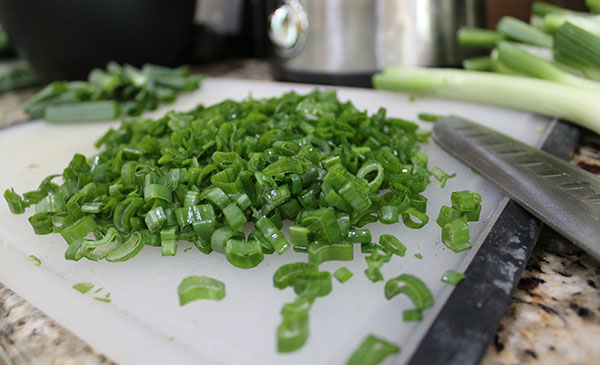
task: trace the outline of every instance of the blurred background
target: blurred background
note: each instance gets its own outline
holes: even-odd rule
[[[459,66],[462,59],[475,55],[480,51],[457,47],[455,33],[460,26],[467,25],[494,28],[500,17],[507,14],[529,21],[532,0],[343,0],[126,0],[107,0],[91,2],[72,0],[39,1],[29,0],[0,0],[0,20],[3,30],[0,34],[0,92],[41,84],[51,80],[68,80],[85,79],[93,68],[104,68],[110,60],[137,66],[148,63],[170,66],[189,64],[201,71],[208,67],[221,66],[249,59],[264,61],[272,78],[281,80],[362,86],[370,86],[370,76],[390,64],[418,66]],[[583,0],[550,1],[562,7],[585,10]]]

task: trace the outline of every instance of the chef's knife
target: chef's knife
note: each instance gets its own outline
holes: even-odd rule
[[[594,257],[600,260],[600,178],[534,147],[530,146],[491,129],[457,117],[446,117],[437,121],[433,129],[433,136],[438,144],[450,153],[475,169],[506,192],[514,200],[531,213]]]

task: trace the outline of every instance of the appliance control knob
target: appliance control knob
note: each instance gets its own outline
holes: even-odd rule
[[[278,52],[285,56],[291,56],[301,49],[306,37],[309,25],[306,13],[299,1],[295,0],[286,0],[285,3],[272,12],[269,18],[269,37],[271,41],[276,47]]]

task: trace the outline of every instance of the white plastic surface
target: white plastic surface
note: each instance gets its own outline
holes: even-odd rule
[[[465,270],[505,202],[504,196],[490,184],[431,142],[422,148],[429,155],[430,167],[439,166],[449,173],[457,173],[457,177],[449,180],[444,190],[432,185],[426,191],[430,223],[421,230],[411,230],[399,224],[390,226],[369,225],[375,242],[382,233],[393,233],[409,248],[405,257],[395,257],[381,269],[386,280],[403,273],[413,274],[423,279],[435,295],[436,301],[434,308],[427,310],[422,323],[403,323],[402,311],[411,307],[410,300],[400,295],[387,302],[384,296],[384,282],[372,283],[363,274],[366,263],[357,245],[353,262],[326,262],[320,269],[332,271],[346,265],[355,275],[343,285],[334,280],[332,293],[316,301],[310,313],[310,336],[304,347],[295,353],[282,355],[276,352],[275,332],[279,322],[281,305],[293,299],[293,289],[280,291],[272,286],[272,274],[281,264],[306,260],[306,255],[289,251],[280,256],[269,255],[258,268],[244,270],[233,267],[218,252],[206,256],[195,249],[183,251],[192,244],[180,243],[176,257],[161,257],[159,248],[145,247],[137,257],[125,263],[92,262],[85,260],[74,262],[64,260],[65,243],[59,235],[35,236],[26,218],[32,214],[31,210],[22,215],[12,215],[4,202],[0,202],[0,281],[112,359],[124,364],[339,364],[344,362],[367,335],[372,333],[403,346],[401,354],[389,360],[390,363],[404,362],[409,357],[453,289],[439,280],[446,269]],[[20,193],[34,189],[46,175],[61,172],[75,153],[94,154],[93,142],[111,126],[116,127],[118,123],[55,125],[37,121],[0,130],[0,188],[13,187]],[[539,145],[549,120],[523,112],[480,105],[428,98],[413,101],[405,94],[338,87],[338,97],[372,113],[382,106],[388,109],[388,115],[416,121],[416,113],[455,114],[495,128],[529,144]],[[456,255],[441,243],[441,229],[434,223],[441,205],[450,205],[450,192],[466,189],[478,192],[483,196],[482,220],[470,224],[473,249]],[[187,110],[199,103],[210,104],[229,98],[238,100],[250,95],[256,98],[279,95],[290,90],[306,92],[315,88],[306,85],[207,78],[198,92],[179,96],[178,103],[151,114],[156,117],[168,109]],[[206,275],[225,282],[227,295],[222,302],[198,301],[179,307],[176,289],[181,280],[190,275]],[[71,288],[74,283],[88,281],[111,294],[112,303],[97,302],[90,293],[83,295]],[[43,262],[38,268],[27,259],[33,254]],[[413,257],[417,252],[422,254],[422,260]],[[430,129],[432,124],[422,123],[423,128]]]

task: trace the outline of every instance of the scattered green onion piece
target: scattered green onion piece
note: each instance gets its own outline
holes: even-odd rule
[[[466,221],[466,217],[463,216],[461,212],[456,209],[447,206],[443,206],[440,208],[440,212],[436,221],[437,224],[442,228],[447,224],[462,218]]]
[[[417,229],[421,228],[427,224],[429,220],[428,216],[424,213],[413,207],[409,207],[406,211],[402,213],[402,218],[403,222],[406,226],[410,228]],[[411,218],[415,217],[418,221],[416,222]]]
[[[277,351],[281,353],[287,353],[295,351],[302,347],[308,338],[309,331],[308,327],[309,311],[313,302],[306,300],[298,300],[291,303],[286,303],[281,310],[282,318],[282,322],[277,330]]]
[[[210,240],[211,246],[214,251],[219,252],[225,254],[226,252],[226,245],[229,240],[234,239],[239,239],[244,240],[244,233],[239,231],[235,231],[228,227],[221,227],[216,229],[212,235]]]
[[[340,267],[335,271],[333,275],[340,283],[344,283],[350,279],[353,275],[353,273],[345,267]]]
[[[95,229],[97,225],[95,221],[92,216],[88,215],[82,218],[81,218],[66,228],[62,229],[60,233],[67,243],[70,244],[76,241],[80,240],[86,236]]]
[[[442,232],[442,242],[450,249],[455,252],[460,252],[471,248],[469,232],[469,228],[466,222],[460,218],[455,221],[448,223],[443,227]]]
[[[422,281],[413,275],[403,274],[388,281],[385,286],[385,297],[389,300],[399,294],[406,294],[412,301],[418,310],[424,310],[433,306],[434,300],[432,293]]]
[[[87,293],[90,290],[95,286],[92,283],[88,282],[81,282],[74,285],[73,284],[73,289],[74,289],[78,291],[83,294]]]
[[[141,234],[138,232],[133,232],[124,242],[117,246],[106,255],[106,260],[110,262],[120,262],[129,260],[135,256],[141,251],[144,246],[144,244],[141,239]]]
[[[331,292],[332,288],[332,281],[330,272],[323,271],[315,273],[303,271],[294,276],[293,281],[294,292],[299,295],[314,298],[325,296]]]
[[[444,116],[434,114],[426,113],[419,113],[418,116],[419,120],[426,122],[435,122],[439,119],[443,117]]]
[[[36,266],[40,266],[41,264],[41,260],[35,256],[33,255],[29,255],[28,258],[31,263]]]
[[[176,228],[167,228],[160,231],[161,245],[161,256],[174,256],[177,250],[178,242],[176,235]]]
[[[352,244],[343,242],[334,244],[323,243],[319,242],[314,242],[308,245],[308,257],[310,263],[319,264],[328,261],[351,261],[353,258],[353,254],[354,248]]]
[[[288,249],[290,245],[279,229],[277,228],[269,218],[264,217],[255,222],[256,227],[258,228],[267,240],[272,245],[276,252],[280,255]]]
[[[451,199],[453,207],[460,211],[466,211],[471,210],[476,208],[479,203],[481,203],[481,197],[479,194],[468,191],[458,191],[452,193]]]
[[[202,299],[216,300],[219,301],[225,297],[225,285],[220,281],[204,276],[189,276],[182,280],[177,289],[180,306],[182,306],[190,302]]]
[[[52,219],[52,215],[47,213],[39,213],[41,214],[36,214],[28,218],[28,222],[29,221],[33,229],[35,234],[42,235],[49,234],[54,232],[54,224]]]
[[[393,224],[399,222],[399,219],[400,213],[397,206],[389,205],[385,205],[383,206],[382,206],[379,214],[381,223],[386,224]]]
[[[431,175],[435,177],[440,183],[440,188],[444,188],[446,183],[449,178],[452,178],[456,176],[456,174],[449,175],[444,171],[438,167],[434,167],[431,171]]]
[[[163,200],[167,202],[172,202],[172,193],[170,189],[166,186],[158,184],[149,184],[144,187],[144,199],[147,200],[154,199],[158,199]]]
[[[357,171],[356,175],[358,178],[362,178],[366,179],[368,175],[376,171],[377,172],[375,176],[372,180],[368,182],[370,192],[374,192],[378,191],[384,180],[384,169],[382,165],[378,162],[374,161],[368,161]]]
[[[263,254],[260,243],[254,240],[246,241],[234,239],[231,239],[226,242],[225,251],[227,260],[233,265],[240,268],[249,268],[257,266],[263,259]]]
[[[381,363],[388,357],[400,352],[400,347],[387,341],[373,335],[368,335],[354,352],[346,363],[346,365],[376,365]]]
[[[382,234],[379,239],[379,243],[383,248],[386,252],[390,252],[399,256],[403,257],[406,252],[407,247],[395,237],[391,235],[387,234]]]
[[[371,234],[369,230],[367,229],[351,229],[347,231],[346,239],[347,241],[353,243],[359,243],[363,244],[372,242],[371,241]]]
[[[245,224],[247,220],[243,212],[236,203],[231,203],[223,209],[223,213],[226,221],[231,228],[235,230],[241,227]]]
[[[298,262],[280,266],[274,274],[273,279],[273,285],[279,289],[283,289],[289,286],[293,286],[293,284],[297,276],[301,274],[316,274],[318,271],[318,265],[312,263],[306,262]]]
[[[464,273],[460,273],[456,271],[452,270],[448,270],[442,275],[441,280],[442,282],[453,285],[456,285],[465,278],[465,274]]]
[[[6,189],[3,194],[11,212],[14,214],[23,214],[26,207],[22,197],[18,194],[12,189]]]
[[[422,311],[419,309],[408,309],[403,311],[403,321],[406,322],[418,322],[422,321]]]

